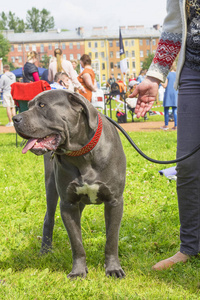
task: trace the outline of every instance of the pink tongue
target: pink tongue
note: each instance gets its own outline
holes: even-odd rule
[[[24,154],[34,146],[34,145],[37,141],[37,139],[29,139],[22,151],[23,155]]]

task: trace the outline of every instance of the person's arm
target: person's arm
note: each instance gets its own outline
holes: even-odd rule
[[[35,72],[32,74],[34,81],[39,81],[40,80],[38,72]]]
[[[84,82],[88,89],[90,89],[90,90],[95,92],[97,89],[95,85],[93,85],[91,77],[88,73],[84,73],[82,77]]]
[[[167,15],[164,21],[163,29],[158,45],[155,56],[149,69],[147,73],[147,78],[138,85],[134,91],[129,97],[133,98],[138,96],[137,106],[136,104],[135,112],[138,119],[141,115],[143,117],[152,107],[157,95],[160,82],[165,82],[166,78],[173,63],[180,50],[181,46],[182,38],[182,24],[180,8],[179,4],[180,0],[167,0]]]
[[[180,5],[182,5],[179,0],[167,0],[167,14],[164,21],[161,35],[154,58],[148,71],[147,76],[155,77],[156,78],[163,82],[165,82],[167,76],[170,70],[172,65],[180,50],[182,41],[182,21],[181,16]]]
[[[78,80],[76,74],[76,73],[73,67],[71,62],[70,61],[66,61],[64,62],[63,60],[62,64],[64,71],[65,69],[65,64],[67,64],[66,69],[66,73],[69,75],[72,82],[75,88],[77,88],[83,92],[86,93],[85,89],[84,88]]]
[[[160,84],[164,87],[162,88],[166,88],[168,84],[168,79],[166,79],[165,83],[162,83]]]
[[[50,63],[48,70],[48,78],[49,82],[53,82],[54,78],[53,77],[53,68],[51,64]]]

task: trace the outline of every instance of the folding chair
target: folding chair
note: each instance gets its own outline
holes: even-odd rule
[[[14,100],[17,108],[17,112],[21,113],[22,112],[28,110],[28,102],[34,98],[36,96],[42,92],[46,90],[50,90],[51,89],[50,85],[46,81],[42,80],[39,81],[27,83],[16,82],[11,85],[11,93]],[[16,134],[16,148],[17,146],[17,132]]]

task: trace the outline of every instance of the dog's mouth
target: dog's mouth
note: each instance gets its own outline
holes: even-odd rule
[[[56,151],[60,143],[61,139],[60,135],[54,134],[41,138],[29,138],[27,142],[22,151],[23,154],[27,153],[29,150],[35,154],[37,155],[41,155],[49,151]]]

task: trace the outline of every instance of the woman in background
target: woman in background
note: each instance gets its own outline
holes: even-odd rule
[[[84,86],[86,93],[82,93],[82,91],[79,91],[79,93],[83,95],[85,98],[91,102],[92,97],[92,93],[93,91],[96,92],[97,88],[96,84],[95,75],[94,71],[92,70],[91,63],[91,59],[88,54],[83,54],[80,59],[80,63],[82,67],[84,69],[80,75],[79,73],[78,79],[80,83]]]
[[[30,82],[39,81],[40,80],[39,76],[39,72],[37,66],[35,65],[37,61],[37,53],[34,51],[30,51],[32,52],[28,52],[27,57],[27,61],[24,66],[23,71],[23,82],[28,83],[26,82]]]

